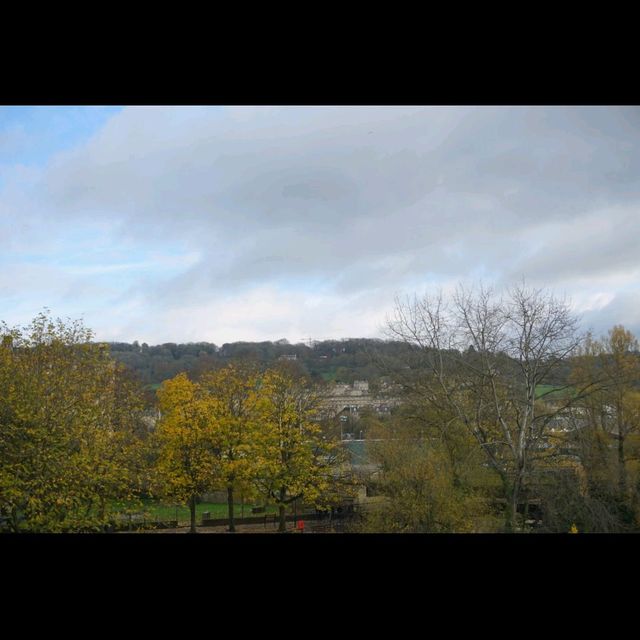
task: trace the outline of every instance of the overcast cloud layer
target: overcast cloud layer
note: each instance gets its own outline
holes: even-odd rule
[[[600,332],[620,322],[640,335],[640,110],[636,108],[463,108],[442,107],[194,108],[133,107],[120,110],[37,110],[41,130],[18,109],[0,108],[0,318],[11,324],[27,322],[45,305],[56,315],[84,318],[100,339],[158,342],[264,340],[378,335],[396,293],[409,293],[481,278],[500,287],[521,279],[569,295],[585,326]]]

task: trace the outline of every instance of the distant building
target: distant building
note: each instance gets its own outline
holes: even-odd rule
[[[368,394],[369,392],[369,382],[366,380],[356,380],[353,384],[353,389],[356,390],[360,391],[361,393]]]
[[[358,380],[351,385],[342,383],[335,383],[322,403],[326,413],[341,416],[341,420],[345,421],[347,416],[358,420],[361,410],[368,408],[379,414],[389,414],[392,408],[399,404],[399,398],[388,394],[372,395],[369,389],[369,384],[367,380]]]
[[[297,360],[297,354],[284,354],[278,357],[279,360],[290,360],[294,361]]]

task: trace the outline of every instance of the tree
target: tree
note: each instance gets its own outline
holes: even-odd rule
[[[594,484],[586,476],[584,468],[579,462],[568,463],[554,467],[548,481],[539,487],[538,494],[541,498],[543,511],[540,532],[564,533],[575,523],[581,532],[592,533],[613,533],[621,530],[619,516],[615,503],[611,501],[609,495],[599,490],[594,490]]]
[[[597,341],[589,337],[581,354],[576,360],[572,374],[572,380],[583,384],[587,381],[597,381],[597,388],[580,406],[574,419],[577,427],[575,438],[582,464],[588,477],[590,490],[615,499],[620,509],[628,512],[626,520],[631,521],[631,504],[637,502],[637,491],[629,480],[629,462],[627,454],[627,444],[631,436],[640,430],[640,392],[637,387],[640,376],[640,356],[638,352],[638,342],[634,335],[622,326],[616,326]],[[611,442],[615,442],[615,461],[611,460]]]
[[[255,434],[255,451],[257,470],[254,480],[257,489],[267,500],[275,502],[279,509],[279,532],[286,531],[285,508],[298,499],[321,507],[329,499],[339,480],[340,465],[345,459],[337,443],[324,436],[316,418],[319,404],[319,394],[303,380],[297,380],[281,370],[269,370],[263,376],[260,383],[260,397],[258,401],[259,426]]]
[[[373,505],[365,511],[364,520],[357,529],[362,531],[423,533],[468,532],[476,530],[479,518],[486,516],[488,509],[485,500],[479,491],[455,481],[450,458],[440,442],[429,438],[415,437],[415,433],[402,429],[386,432],[386,437],[370,445],[370,460],[380,469],[376,472],[374,486],[377,499]]]
[[[196,504],[198,496],[211,489],[215,482],[217,469],[213,465],[215,446],[208,410],[208,402],[197,385],[190,380],[184,372],[164,382],[157,393],[161,412],[161,417],[156,426],[155,439],[157,450],[157,469],[156,484],[161,494],[183,502],[189,506],[191,532],[196,533]]]
[[[640,395],[635,387],[640,379],[640,359],[638,355],[638,341],[633,334],[622,326],[615,326],[609,332],[607,338],[603,338],[600,343],[600,362],[606,390],[604,394],[612,425],[610,431],[617,440],[617,452],[618,478],[620,495],[624,497],[627,491],[627,476],[625,454],[625,445],[628,435],[640,427]]]
[[[487,462],[501,478],[506,504],[506,524],[508,530],[515,530],[519,502],[538,457],[544,456],[547,436],[553,421],[570,403],[571,399],[560,406],[550,404],[537,396],[536,388],[547,379],[580,344],[581,338],[577,333],[577,320],[572,316],[568,304],[540,290],[530,289],[523,284],[511,288],[504,297],[499,297],[490,289],[468,290],[460,286],[448,300],[442,294],[396,301],[394,317],[387,322],[390,335],[411,345],[418,358],[414,366],[400,377],[408,395],[418,394],[422,400],[466,429],[484,453]]]
[[[213,441],[213,453],[215,461],[217,480],[223,484],[227,492],[229,523],[229,531],[235,532],[234,513],[234,493],[238,488],[247,490],[254,469],[253,438],[255,431],[257,392],[257,375],[255,369],[245,364],[230,364],[225,368],[205,374],[200,378],[200,385],[204,392],[207,402],[207,410]]]
[[[93,488],[100,518],[105,519],[108,515],[108,502],[110,498],[135,504],[140,494],[148,490],[151,472],[148,462],[149,428],[145,420],[145,408],[144,389],[132,372],[119,363],[111,362],[112,373],[104,387],[109,392],[103,395],[100,405],[104,420],[104,428],[91,430],[93,437],[87,452],[88,467],[93,471],[87,474],[87,478],[95,478]]]
[[[11,329],[4,323],[0,328],[2,343],[0,350],[0,506],[13,531],[67,531],[98,528],[106,523],[108,516],[106,507],[109,499],[128,499],[140,489],[137,456],[139,445],[139,405],[135,390],[124,392],[122,372],[110,358],[107,345],[92,343],[93,333],[79,321],[54,320],[44,311],[28,327]]]

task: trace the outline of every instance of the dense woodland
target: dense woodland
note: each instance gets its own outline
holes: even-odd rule
[[[284,339],[274,342],[244,342],[226,343],[221,346],[205,342],[181,344],[169,343],[153,346],[147,344],[114,342],[109,343],[110,352],[115,359],[124,364],[137,375],[143,384],[156,388],[159,384],[181,372],[188,372],[196,378],[204,372],[238,360],[254,362],[262,366],[271,366],[283,356],[296,355],[295,363],[300,372],[316,382],[352,383],[356,380],[368,380],[375,391],[378,382],[392,371],[399,370],[416,361],[415,349],[403,341],[388,339],[361,339],[352,339],[317,341],[310,345],[304,343],[290,344]],[[563,384],[567,381],[572,363],[568,360],[546,378],[549,384]]]

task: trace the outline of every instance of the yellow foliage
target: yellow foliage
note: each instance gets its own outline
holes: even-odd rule
[[[26,329],[10,329],[4,324],[0,329],[3,336],[0,352],[0,506],[15,530],[22,528],[33,531],[59,531],[96,527],[107,521],[107,499],[132,496],[140,482],[140,441],[138,429],[142,408],[138,402],[136,390],[110,358],[106,345],[91,343],[92,334],[79,322],[54,321],[43,312]]]
[[[197,385],[188,379],[186,373],[180,373],[172,379],[164,382],[157,393],[161,413],[161,417],[156,426],[154,437],[157,453],[155,483],[157,493],[186,503],[197,495],[209,490],[214,482],[216,470],[213,463],[214,441],[211,426],[207,413],[207,402]]]
[[[297,499],[319,506],[331,498],[336,485],[337,469],[341,459],[337,444],[324,437],[319,423],[313,418],[317,417],[319,396],[301,380],[296,380],[282,370],[269,370],[261,379],[260,394],[257,404],[258,418],[254,449],[256,457],[257,471],[255,481],[261,492],[267,499],[283,506]]]
[[[203,375],[199,383],[203,394],[208,419],[214,444],[214,454],[216,465],[217,481],[221,487],[232,489],[242,489],[245,494],[249,489],[249,481],[255,470],[255,437],[257,417],[258,387],[258,378],[256,372],[246,366],[232,364],[222,369]]]

